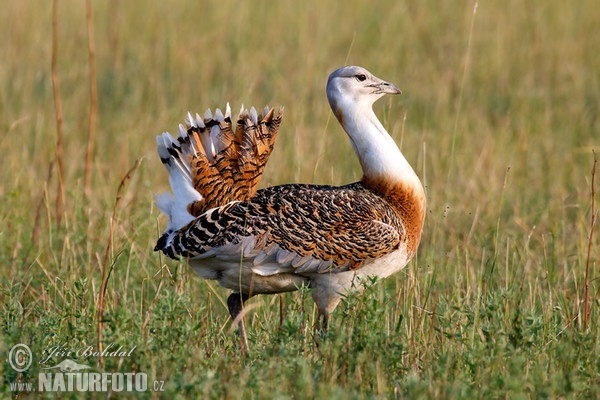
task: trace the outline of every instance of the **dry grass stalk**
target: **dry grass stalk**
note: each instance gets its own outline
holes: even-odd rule
[[[132,176],[134,172],[142,162],[139,158],[122,179],[118,187],[110,223],[109,234],[106,245],[102,268],[102,279],[101,288],[99,293],[98,306],[98,318],[97,316],[98,326],[97,330],[98,336],[98,348],[100,352],[102,352],[103,346],[102,337],[104,302],[107,285],[110,274],[108,268],[110,251],[112,247],[117,211],[122,195],[122,191],[126,183]],[[99,359],[102,363],[102,358]]]
[[[591,175],[592,175],[591,186],[591,221],[590,232],[588,238],[588,244],[586,265],[584,287],[584,329],[587,330],[589,323],[590,316],[589,303],[589,274],[591,254],[593,239],[593,234],[596,220],[595,201],[595,177],[597,161],[596,153],[594,151],[594,160]]]
[[[92,7],[91,0],[86,0],[86,16],[88,40],[89,64],[90,103],[90,109],[88,131],[86,159],[85,163],[84,186],[84,197],[89,200],[91,193],[91,174],[94,148],[97,113],[97,87],[96,76],[95,53],[92,16]]]
[[[32,232],[31,239],[32,247],[36,244],[39,237],[39,233],[41,216],[42,207],[48,195],[48,189],[47,189],[50,185],[52,176],[53,168],[53,162],[50,162],[48,169],[48,173],[45,185],[37,205],[35,215]]]
[[[51,72],[55,110],[55,115],[57,130],[56,153],[56,158],[58,179],[58,184],[56,198],[56,224],[58,228],[62,224],[63,206],[64,178],[64,171],[63,156],[64,152],[63,139],[63,117],[57,68],[58,50],[58,0],[53,0],[52,31],[52,47]]]

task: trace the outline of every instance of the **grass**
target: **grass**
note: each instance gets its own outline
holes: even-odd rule
[[[600,396],[598,234],[593,237],[590,259],[590,319],[586,329],[583,312],[585,274],[592,205],[591,169],[600,145],[600,37],[594,34],[600,12],[594,1],[568,2],[484,1],[474,2],[257,2],[207,1],[201,6],[182,2],[93,2],[98,109],[90,198],[83,193],[90,97],[85,3],[61,0],[58,9],[58,67],[64,123],[65,209],[61,223],[57,225],[55,148],[56,128],[50,69],[52,24],[52,6],[31,1],[7,2],[0,12],[0,54],[0,116],[2,167],[0,171],[0,315],[2,395],[28,398],[31,394],[10,392],[11,381],[36,382],[44,350],[62,343],[73,349],[98,345],[97,317],[105,250],[108,246],[108,278],[103,307],[103,341],[134,350],[130,357],[80,357],[75,360],[106,372],[143,372],[165,383],[164,392],[145,396],[225,398],[592,398]],[[186,113],[231,104],[286,106],[285,120],[261,185],[297,182],[340,184],[358,179],[361,172],[350,145],[329,111],[323,89],[328,72],[344,64],[359,64],[400,86],[404,95],[380,101],[376,110],[427,187],[428,214],[419,254],[404,272],[343,301],[333,316],[332,329],[325,337],[314,336],[316,311],[308,292],[253,298],[246,320],[251,352],[242,357],[225,308],[226,292],[213,283],[200,280],[183,265],[163,258],[151,250],[165,222],[154,207],[152,194],[167,190],[167,177],[155,153],[154,135],[175,129]],[[35,357],[31,368],[20,375],[6,361],[12,345],[28,343]],[[142,162],[122,189],[111,242],[110,222],[120,181],[139,158]],[[39,226],[39,236],[32,241],[33,226]]]

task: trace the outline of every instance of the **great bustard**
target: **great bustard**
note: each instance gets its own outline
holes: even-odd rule
[[[372,109],[373,103],[385,94],[402,93],[396,86],[374,76],[363,67],[347,66],[335,70],[328,78],[326,90],[331,109],[348,135],[364,172],[361,181],[343,186],[292,184],[275,186],[256,191],[256,187],[274,143],[283,113],[267,109],[259,116],[253,108],[249,113],[242,108],[234,132],[229,105],[224,116],[218,109],[213,117],[209,109],[204,117],[188,115],[187,128],[180,125],[178,139],[165,132],[157,138],[158,152],[169,173],[173,196],[167,194],[157,197],[158,208],[170,218],[168,226],[155,247],[172,258],[184,257],[201,277],[218,281],[220,285],[234,291],[228,298],[229,313],[235,322],[246,299],[257,294],[270,294],[293,291],[304,285],[310,286],[320,315],[321,327],[326,328],[330,314],[348,291],[360,288],[362,278],[372,276],[384,278],[401,270],[415,254],[419,244],[425,215],[425,196],[421,182]],[[239,325],[243,348],[247,346],[243,322],[240,317]]]

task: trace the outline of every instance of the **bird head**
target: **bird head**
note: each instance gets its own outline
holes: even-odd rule
[[[364,68],[357,66],[346,66],[336,70],[330,74],[326,89],[329,102],[332,109],[339,120],[343,109],[351,108],[354,105],[371,107],[374,102],[386,94],[397,94],[401,93],[400,89],[393,84],[377,77],[372,74]]]

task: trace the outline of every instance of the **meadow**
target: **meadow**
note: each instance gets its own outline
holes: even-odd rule
[[[100,372],[142,372],[163,384],[160,392],[110,393],[108,397],[201,398],[600,398],[599,289],[600,232],[591,219],[600,207],[600,166],[593,168],[600,149],[600,8],[595,1],[365,1],[331,2],[201,1],[91,2],[91,23],[86,17],[86,1],[59,0],[55,18],[56,48],[53,52],[53,2],[8,0],[0,10],[0,311],[1,397],[31,398],[55,393],[11,392],[12,382],[35,382],[43,367],[64,360],[59,355],[42,364],[52,346],[74,349],[114,345],[132,353],[125,356],[83,355],[71,358]],[[258,296],[249,301],[246,319],[250,351],[242,355],[225,304],[228,293],[213,282],[202,281],[182,262],[173,262],[152,250],[166,222],[155,207],[153,194],[168,190],[167,174],[155,152],[155,136],[166,130],[174,132],[188,111],[203,113],[207,107],[285,106],[284,121],[260,186],[294,182],[342,185],[360,179],[360,168],[347,138],[330,111],[324,90],[328,74],[341,65],[360,65],[400,87],[404,94],[379,100],[374,109],[426,186],[427,216],[419,253],[404,271],[344,300],[334,314],[327,334],[315,334],[316,310],[308,290],[277,296]],[[19,342],[29,345],[34,359],[30,369],[19,373],[8,363],[10,349]],[[85,164],[91,129],[93,157]],[[102,399],[107,393],[87,394]]]

